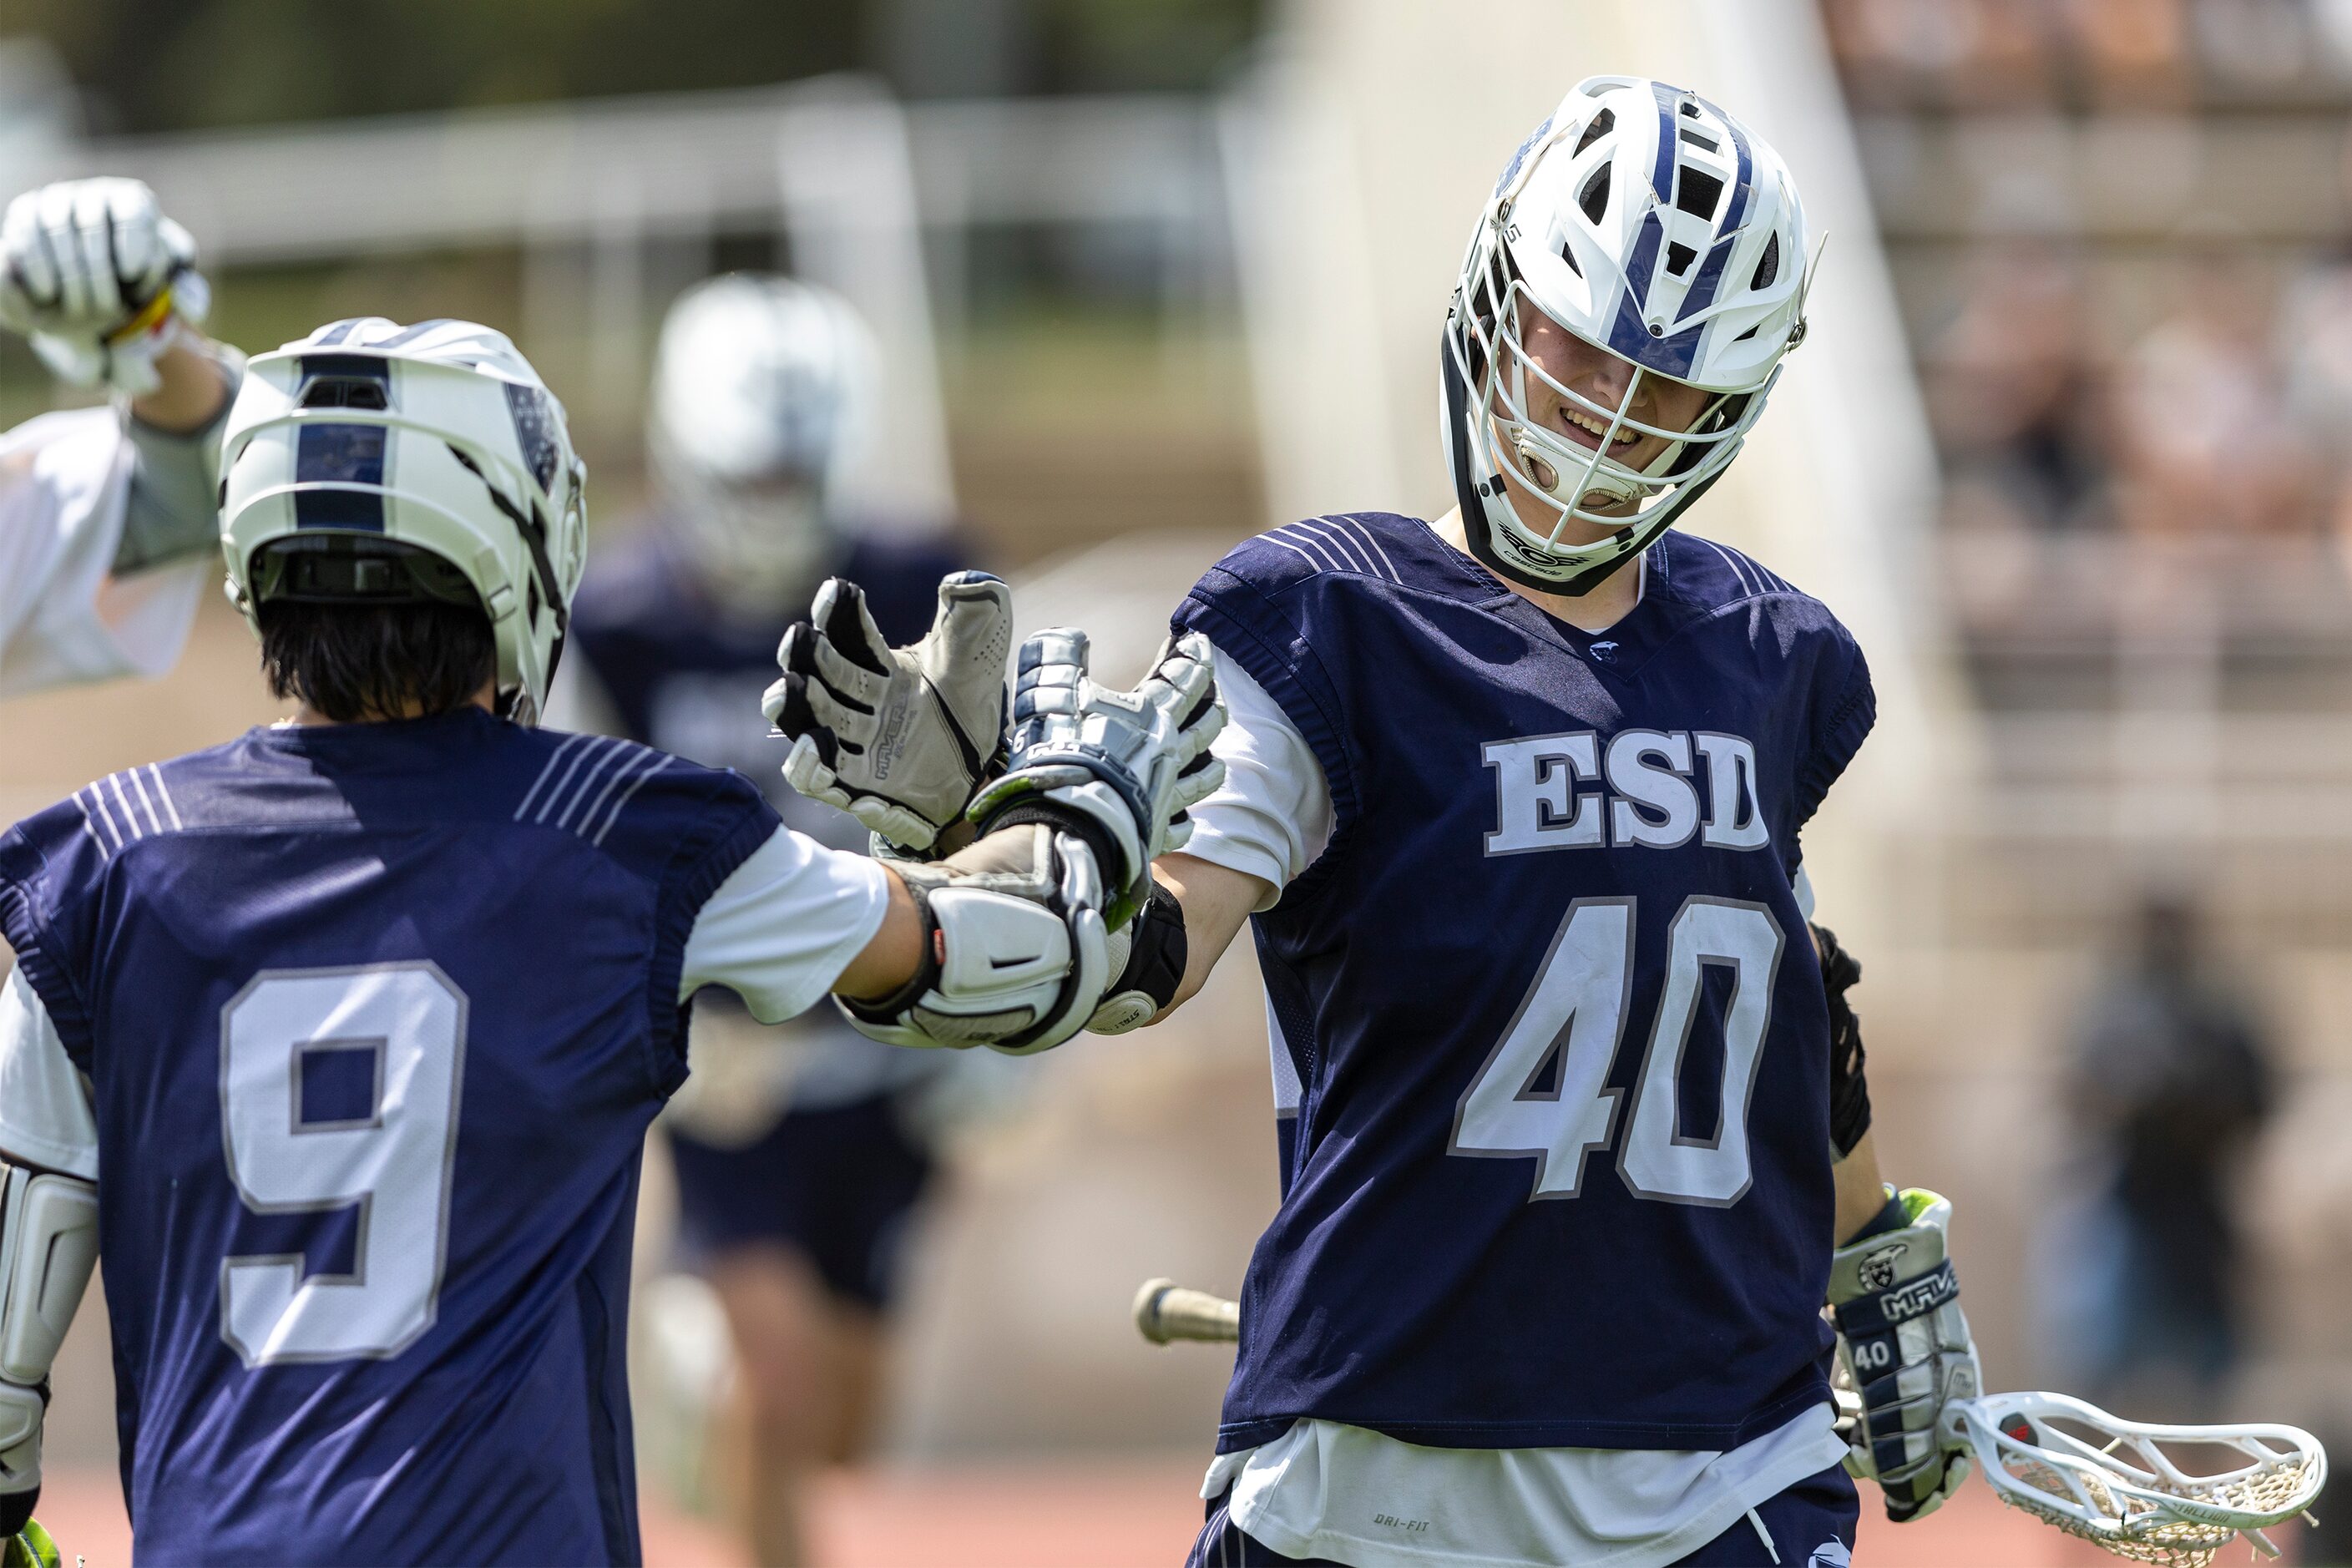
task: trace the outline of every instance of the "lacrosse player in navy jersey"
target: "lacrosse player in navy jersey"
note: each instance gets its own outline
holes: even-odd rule
[[[632,742],[537,729],[584,554],[583,478],[557,403],[503,336],[467,322],[340,321],[251,364],[226,427],[221,526],[231,594],[259,636],[264,670],[298,715],[208,751],[105,777],[0,837],[0,925],[18,961],[0,994],[0,1535],[31,1513],[49,1366],[93,1262],[102,1257],[115,1358],[121,1472],[141,1562],[620,1563],[639,1559],[625,1353],[631,1223],[644,1131],[687,1072],[683,1031],[695,992],[723,985],[772,1021],[836,993],[866,1027],[892,1037],[1041,1050],[1080,1028],[1132,958],[1128,921],[1183,807],[1219,780],[1205,642],[1176,642],[1135,692],[1095,693],[1079,662],[1028,659],[1074,700],[1009,766],[970,847],[942,860],[890,867],[793,833],[749,782]],[[1003,704],[1002,660],[963,683],[926,662],[933,638],[880,679],[899,705]]]
[[[1443,327],[1440,427],[1459,504],[1435,521],[1382,513],[1313,518],[1245,542],[1201,579],[1172,619],[1213,643],[1231,720],[1214,747],[1228,770],[1135,926],[1133,972],[1155,980],[1095,1025],[1128,1027],[1191,995],[1246,920],[1253,923],[1271,1026],[1284,1197],[1251,1262],[1195,1568],[1288,1563],[1645,1567],[1849,1562],[1859,1503],[1847,1472],[1875,1477],[1897,1521],[1933,1510],[1966,1471],[1937,1432],[1945,1401],[1976,1392],[1977,1367],[1945,1246],[1948,1203],[1881,1186],[1848,988],[1859,969],[1810,919],[1799,836],[1871,728],[1874,699],[1860,648],[1827,609],[1749,557],[1671,527],[1734,459],[1802,330],[1808,235],[1793,179],[1771,149],[1717,105],[1661,82],[1601,77],[1581,83],[1514,154],[1481,214]],[[786,677],[785,727],[871,741],[875,726],[814,677]],[[837,752],[837,789],[912,799],[906,770],[869,751]],[[1850,1445],[1837,1431],[1827,1376],[1835,1342],[1865,1406]],[[936,815],[956,781],[929,778]]]
[[[551,707],[559,726],[599,729],[765,781],[770,800],[789,825],[836,848],[865,848],[866,826],[792,789],[774,769],[776,743],[752,717],[782,636],[831,573],[856,581],[881,637],[910,643],[930,625],[940,579],[966,563],[950,538],[896,535],[841,505],[839,477],[874,431],[877,348],[850,305],[830,292],[781,277],[733,273],[693,286],[670,308],[658,344],[646,435],[658,502],[646,528],[592,561],[573,614],[572,660]],[[799,1497],[810,1468],[856,1458],[870,1428],[882,1373],[883,1331],[915,1205],[931,1181],[931,1135],[954,1099],[956,1058],[887,1048],[857,1036],[827,1010],[773,1030],[756,1025],[721,991],[705,999],[695,1022],[696,1075],[663,1119],[678,1184],[680,1253],[710,1281],[728,1313],[738,1364],[715,1443],[720,1492],[755,1561],[781,1568],[803,1561]],[[992,734],[1002,708],[992,679],[974,728]],[[982,606],[1002,589],[978,582],[956,592]]]

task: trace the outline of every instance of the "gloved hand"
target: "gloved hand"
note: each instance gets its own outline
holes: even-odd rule
[[[1076,826],[1094,841],[1108,899],[1106,921],[1114,932],[1139,908],[1149,891],[1150,860],[1184,846],[1192,829],[1185,810],[1213,793],[1224,778],[1224,765],[1209,749],[1226,720],[1215,689],[1210,644],[1197,632],[1164,641],[1147,677],[1129,692],[1099,686],[1088,675],[1089,641],[1081,630],[1060,628],[1039,633],[1022,647],[1015,686],[1011,752],[1004,775],[982,788],[970,813],[983,827],[1031,815]]]
[[[821,585],[809,620],[790,627],[777,655],[785,674],[763,694],[762,710],[778,732],[794,741],[782,772],[798,792],[848,812],[887,841],[919,853],[933,849],[941,832],[960,819],[983,779],[1003,761],[1005,726],[1004,669],[1010,647],[1011,598],[1008,585],[988,574],[962,571],[940,581],[935,623],[923,639],[905,648],[889,647],[856,584],[835,577]]]
[[[850,1025],[874,1039],[898,1046],[965,1047],[982,1044],[1007,1054],[1028,1055],[1061,1044],[1087,1025],[1112,976],[1095,851],[1080,836],[1043,822],[1022,822],[985,833],[970,847],[935,862],[893,862],[921,921],[921,957],[915,971],[898,990],[882,998],[835,998]]]
[[[58,377],[78,386],[106,385],[135,398],[161,385],[154,361],[186,325],[200,323],[209,310],[209,288],[196,268],[197,247],[186,230],[162,212],[151,189],[135,179],[99,177],[54,183],[15,197],[0,218],[0,325],[27,336],[37,353]]]
[[[1888,1519],[1900,1523],[1929,1514],[1964,1481],[1970,1465],[1964,1448],[1947,1446],[1940,1430],[1943,1409],[1948,1401],[1975,1397],[1982,1386],[1980,1368],[1946,1247],[1951,1204],[1932,1191],[1907,1189],[1891,1197],[1887,1219],[1834,1251],[1829,1294],[1838,1334],[1837,1352],[1861,1396],[1863,1411],[1850,1436],[1849,1472],[1880,1481]]]

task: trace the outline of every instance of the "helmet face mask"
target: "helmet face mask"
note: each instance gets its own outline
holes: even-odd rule
[[[1480,216],[1448,310],[1441,364],[1441,414],[1445,447],[1472,552],[1507,579],[1552,593],[1584,594],[1638,553],[1709,487],[1737,454],[1777,381],[1781,355],[1802,336],[1804,223],[1792,182],[1770,148],[1697,95],[1639,79],[1596,78],[1580,84],[1516,153]],[[1613,407],[1554,374],[1530,340],[1553,329],[1615,359],[1628,379]],[[1653,406],[1709,394],[1685,430],[1633,416],[1646,389]],[[1601,426],[1601,445],[1590,447],[1560,428],[1576,416]],[[1642,454],[1638,468],[1619,454]]]
[[[261,604],[273,597],[363,604],[456,597],[460,580],[489,622],[497,649],[499,709],[520,722],[536,723],[567,634],[569,607],[585,565],[585,469],[571,447],[562,407],[504,335],[467,322],[435,321],[407,327],[374,318],[337,323],[251,363],[224,437],[223,539],[230,596],[258,634]],[[439,567],[393,569],[405,554],[431,557]]]

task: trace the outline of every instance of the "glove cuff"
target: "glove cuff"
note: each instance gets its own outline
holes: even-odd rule
[[[1111,788],[1077,769],[1053,769],[1009,775],[983,792],[977,806],[981,837],[1024,823],[1042,823],[1056,831],[1071,833],[1087,847],[1103,876],[1110,903],[1104,912],[1107,930],[1118,931],[1149,894],[1150,870],[1133,817]],[[1053,775],[1065,772],[1080,774],[1085,783],[1066,783]]]

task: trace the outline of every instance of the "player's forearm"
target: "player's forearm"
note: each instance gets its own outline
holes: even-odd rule
[[[1832,1166],[1835,1198],[1833,1234],[1839,1245],[1844,1245],[1880,1214],[1887,1200],[1874,1145],[1874,1133],[1865,1132],[1853,1149]]]
[[[888,995],[905,987],[922,966],[924,925],[919,908],[903,880],[887,865],[887,902],[881,927],[835,982],[832,993],[856,1000],[871,1000]]]
[[[219,416],[229,396],[230,377],[223,363],[220,346],[186,332],[162,351],[153,363],[161,384],[152,392],[131,400],[131,416],[156,429],[172,435],[188,435],[203,429]]]
[[[1179,852],[1160,857],[1154,864],[1155,879],[1177,898],[1183,912],[1187,948],[1184,975],[1173,1000],[1152,1019],[1156,1024],[1196,994],[1253,911],[1264,901],[1271,889],[1262,879]]]
[[[218,497],[221,430],[242,374],[236,353],[206,340],[175,342],[157,361],[163,389],[152,395],[133,400],[127,429],[134,458],[121,536],[112,565],[116,576],[219,552]]]

